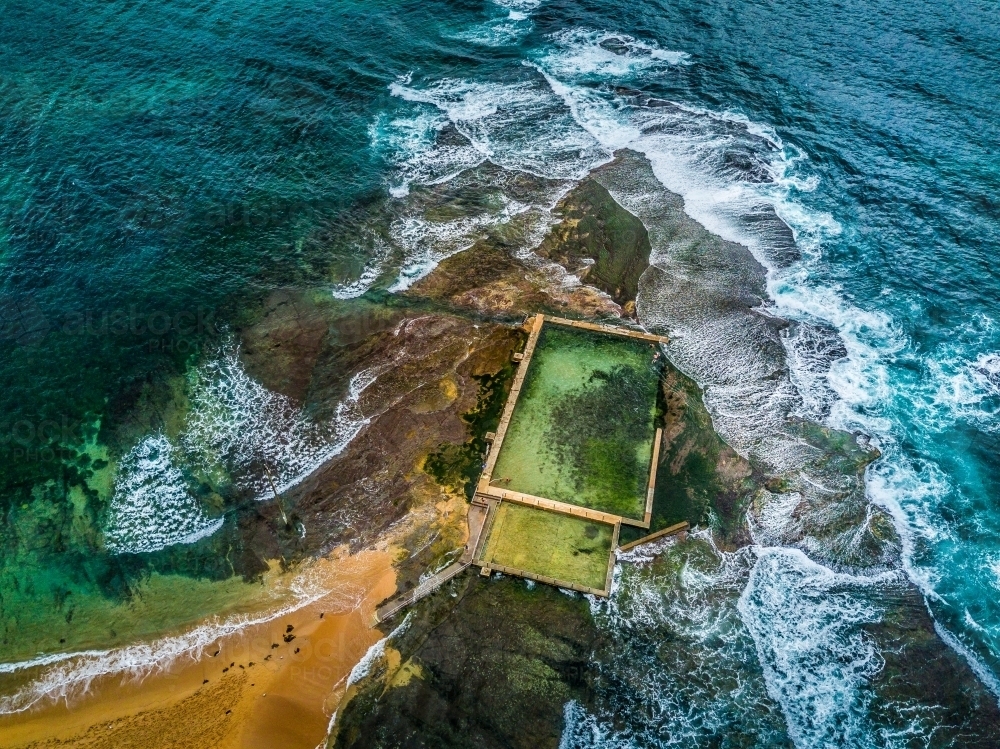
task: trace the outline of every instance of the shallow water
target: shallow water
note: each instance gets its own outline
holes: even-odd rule
[[[655,344],[549,324],[543,326],[490,480],[493,486],[639,519],[643,518],[656,415],[660,355]]]
[[[605,589],[612,546],[613,526],[584,519],[508,502],[502,502],[497,510],[482,558],[485,562],[512,568],[599,590]]]
[[[2,470],[4,661],[21,652],[19,616],[37,606],[64,619],[76,597],[118,605],[140,558],[112,555],[117,526],[108,524],[108,506],[130,479],[128,456],[160,432],[116,430],[139,401],[143,383],[205,371],[225,383],[225,331],[248,300],[280,285],[316,286],[344,299],[374,287],[401,289],[493,225],[539,216],[564,186],[627,145],[648,157],[659,184],[683,196],[687,213],[724,238],[744,242],[762,265],[770,312],[802,323],[785,337],[748,325],[737,337],[717,305],[681,314],[651,276],[639,308],[645,324],[671,326],[671,357],[702,384],[720,429],[736,448],[779,465],[793,465],[799,456],[774,434],[787,410],[870,435],[883,457],[868,470],[868,497],[893,515],[907,577],[920,586],[944,636],[1000,694],[1000,511],[996,510],[1000,332],[994,251],[1000,241],[997,14],[989,3],[695,3],[677,1],[368,4],[295,1],[278,6],[84,4],[8,2],[0,29],[0,254]],[[840,655],[820,649],[794,691],[785,689],[780,653],[803,640],[793,627],[754,625],[781,608],[749,595],[735,613],[747,626],[732,655],[746,660],[753,695],[768,687],[746,744],[763,746],[784,732],[801,746],[820,746],[835,730],[843,741],[875,741],[872,725],[852,721],[865,701],[868,655],[854,633],[870,612],[815,585],[804,598],[787,587],[786,604],[823,610],[851,668],[834,667]],[[481,199],[427,217],[419,209],[420,189],[488,159],[505,170]],[[258,466],[246,468],[232,440],[213,428],[194,432],[220,484],[242,478],[250,495],[264,478]],[[276,417],[297,438],[284,465],[289,480],[338,439],[277,403]],[[221,518],[218,501],[206,494],[176,527],[158,529],[160,543],[191,540]],[[733,601],[758,574],[799,581],[807,565],[776,551],[772,564],[730,586]],[[522,193],[504,176],[521,171],[553,179],[541,193]],[[813,693],[839,694],[811,728],[799,724]],[[715,693],[685,714],[743,710],[745,703]],[[165,554],[156,563],[181,574],[196,574],[198,555]],[[738,278],[719,265],[718,286],[746,285],[741,301],[753,304],[754,272]],[[669,260],[670,241],[647,215],[655,263]],[[621,189],[616,196],[642,218],[644,192]],[[832,565],[837,554],[818,546],[809,552]],[[690,735],[709,736],[707,724],[693,720]],[[663,735],[647,735],[640,745],[667,743]],[[777,648],[762,632],[791,638]],[[788,377],[768,378],[787,359]],[[172,469],[161,467],[163,486],[172,486]],[[248,424],[239,410],[225,423]]]

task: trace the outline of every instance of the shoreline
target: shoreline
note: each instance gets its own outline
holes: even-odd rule
[[[77,704],[48,706],[19,718],[0,719],[0,737],[10,746],[141,747],[181,730],[183,746],[314,748],[345,718],[344,746],[366,746],[381,719],[416,726],[403,712],[387,715],[378,695],[389,695],[399,712],[442,696],[422,676],[422,662],[434,670],[462,667],[459,646],[450,641],[433,642],[439,623],[478,638],[477,623],[498,593],[477,578],[464,575],[416,606],[412,633],[398,637],[353,691],[358,698],[343,704],[349,674],[384,633],[370,626],[377,604],[414,586],[417,576],[458,547],[467,506],[458,487],[478,449],[469,418],[480,418],[485,381],[501,375],[516,347],[515,327],[494,322],[530,311],[561,313],[592,320],[635,313],[653,330],[671,332],[680,320],[692,328],[724,320],[735,326],[749,319],[760,330],[761,370],[750,378],[772,388],[784,361],[778,338],[784,327],[762,315],[763,269],[743,247],[724,241],[685,216],[680,197],[660,187],[663,213],[651,227],[681,232],[732,272],[731,283],[701,291],[702,308],[662,305],[665,317],[646,319],[654,279],[665,289],[683,277],[687,293],[716,278],[709,268],[690,273],[693,256],[648,256],[664,247],[630,210],[629,182],[618,177],[652,176],[648,162],[631,151],[593,172],[568,192],[557,214],[558,244],[528,259],[513,255],[507,244],[489,239],[448,257],[396,299],[389,312],[351,343],[322,353],[320,343],[287,346],[285,335],[299,317],[283,318],[279,303],[256,344],[257,366],[247,369],[266,384],[306,372],[313,402],[322,402],[338,371],[358,371],[380,361],[387,371],[368,394],[372,418],[345,450],[308,475],[282,498],[310,532],[299,540],[283,537],[271,502],[246,527],[255,544],[270,514],[274,527],[271,547],[305,560],[324,554],[330,545],[348,542],[356,548],[399,542],[408,559],[383,550],[312,562],[331,565],[328,590],[351,584],[351,573],[334,571],[337,561],[355,560],[365,593],[351,610],[319,619],[321,600],[231,636],[216,657],[211,647],[190,663],[164,669],[136,683],[104,678]],[[835,495],[819,496],[781,464],[761,473],[741,455],[767,452],[751,440],[738,453],[728,444],[741,432],[738,420],[721,427],[709,405],[714,383],[697,384],[683,369],[674,345],[669,362],[676,371],[663,394],[675,425],[662,461],[673,475],[699,457],[708,457],[712,476],[657,483],[688,483],[689,503],[670,508],[712,527],[724,551],[758,543],[746,523],[782,509],[778,497],[821,502],[796,517],[797,525],[774,525],[774,544],[795,548],[814,538],[834,557],[845,534],[860,538],[852,562],[862,569],[893,561],[896,538],[867,513],[862,474],[874,456],[849,435],[815,423],[781,419],[778,434],[821,458],[785,455],[790,464],[842,481]],[[917,636],[885,628],[877,640],[941,660],[952,683],[967,686],[968,670],[957,667],[943,643],[925,636],[926,617],[911,609],[910,591],[900,591],[890,615],[904,619]],[[536,682],[487,647],[477,654],[498,682],[515,677],[538,689],[557,683],[564,698],[598,699],[577,683]],[[567,659],[567,666],[585,674],[593,663],[583,656],[598,634],[592,611],[572,615],[580,652]],[[525,592],[503,582],[503,590],[526,607],[524,613],[543,615],[560,598]],[[536,705],[533,719],[557,736],[563,721],[562,705]],[[532,621],[505,623],[530,662]],[[497,694],[485,690],[486,702],[456,707],[450,721],[475,720]],[[620,243],[622,256],[604,264],[591,257],[600,239]],[[310,640],[340,643],[339,656],[295,651]],[[528,696],[505,695],[511,715],[529,709]],[[294,300],[319,321],[330,311],[303,298]],[[632,228],[625,237],[600,234],[612,222]],[[912,677],[912,657],[893,665],[893,672]],[[463,691],[473,677],[458,674],[452,687]],[[441,516],[460,520],[461,530],[440,525]],[[525,734],[520,719],[511,719],[511,736]],[[634,275],[633,259],[645,253],[643,272]],[[944,691],[931,699],[957,708]],[[896,687],[887,682],[872,687],[889,695]],[[574,276],[578,286],[556,282]],[[822,553],[813,563],[830,563]]]
[[[21,713],[0,717],[0,743],[7,747],[90,746],[142,746],[151,737],[192,742],[190,746],[270,747],[279,735],[283,746],[313,749],[322,741],[352,668],[382,635],[371,626],[375,606],[395,590],[396,580],[391,550],[366,550],[354,555],[341,554],[313,562],[305,572],[320,576],[329,592],[290,612],[275,615],[215,640],[196,657],[182,656],[171,663],[150,665],[146,673],[135,678],[121,672],[96,678],[82,696],[39,705]],[[344,589],[354,592],[353,600],[344,601]]]

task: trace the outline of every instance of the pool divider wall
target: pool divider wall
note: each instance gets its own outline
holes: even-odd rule
[[[490,487],[486,495],[493,498],[553,511],[562,514],[569,515],[612,525],[619,522],[624,522],[628,520],[617,515],[576,505],[570,504],[509,490]]]

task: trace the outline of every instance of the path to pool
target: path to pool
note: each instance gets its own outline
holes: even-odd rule
[[[486,499],[476,496],[469,508],[468,516],[469,534],[469,541],[460,559],[426,579],[411,590],[385,603],[376,610],[375,619],[376,623],[387,621],[400,611],[422,599],[466,569],[472,563],[482,535],[483,528],[489,515],[490,508]]]
[[[620,527],[623,523],[649,529],[657,468],[663,429],[655,429],[645,500],[644,516],[641,520],[494,486],[492,476],[533,356],[545,323],[663,344],[668,341],[667,337],[604,325],[547,317],[539,314],[526,322],[530,334],[523,353],[513,356],[519,366],[495,435],[489,435],[489,452],[469,510],[469,540],[459,560],[427,578],[414,588],[381,606],[376,613],[376,622],[383,622],[429,594],[472,565],[479,566],[486,577],[495,571],[585,593],[602,596],[609,596]],[[496,546],[500,544],[503,528],[493,528],[501,506],[505,503],[523,507],[530,520],[547,523],[577,523],[589,540],[599,536],[599,526],[606,526],[600,552],[609,554],[602,588],[544,574],[541,569],[524,569],[495,561],[496,548],[488,551],[494,531],[498,536]],[[658,531],[621,547],[620,551],[628,551],[642,544],[687,530],[689,524],[685,522]],[[553,538],[527,537],[518,542],[527,550],[544,548],[546,543],[555,544]],[[548,564],[558,566],[559,561],[571,558],[564,553],[563,559],[556,559],[560,550],[554,549]],[[578,557],[580,551],[570,550],[570,554]],[[537,518],[530,517],[534,512],[541,513]],[[589,555],[594,550],[582,549]]]

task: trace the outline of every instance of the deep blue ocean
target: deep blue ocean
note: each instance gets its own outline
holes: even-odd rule
[[[291,481],[356,432],[357,417],[324,432],[246,378],[225,354],[229,328],[271,289],[322,289],[339,298],[404,287],[462,244],[479,223],[430,228],[403,214],[385,230],[372,230],[369,211],[404,203],[411,186],[445,181],[487,159],[506,170],[576,180],[626,146],[645,154],[663,185],[684,197],[686,211],[712,231],[747,245],[766,268],[773,313],[835,333],[835,346],[789,345],[790,378],[799,391],[798,415],[869,436],[882,455],[868,470],[868,500],[890,514],[902,542],[904,574],[920,589],[942,635],[1000,698],[1000,143],[1000,14],[994,2],[638,1],[500,0],[493,2],[316,2],[0,0],[0,555],[1,662],[25,658],[17,628],[55,600],[105,596],[128,558],[209,537],[223,520],[187,492],[178,466],[183,460],[239,464],[236,434],[268,417],[267,429],[306,450],[275,457],[280,480]],[[836,715],[864,702],[865,669],[814,668],[810,687],[841,694],[826,729],[800,723],[802,708],[779,683],[795,665],[763,664],[768,689],[798,746],[892,744]],[[128,420],[146,392],[173,377],[195,382],[192,404],[207,404],[179,442]],[[798,259],[776,264],[770,238],[743,219],[761,205],[771,206],[794,232]],[[588,729],[566,746],[627,746],[573,706],[567,718]],[[828,635],[874,617],[834,601],[821,614]],[[764,661],[774,649],[750,620],[746,595],[738,611]],[[787,574],[788,604],[824,606],[822,595],[798,596]],[[808,576],[812,561],[762,555]],[[692,719],[672,735],[695,739],[704,724]],[[512,201],[484,223],[526,210]],[[607,626],[629,627],[617,610]]]

